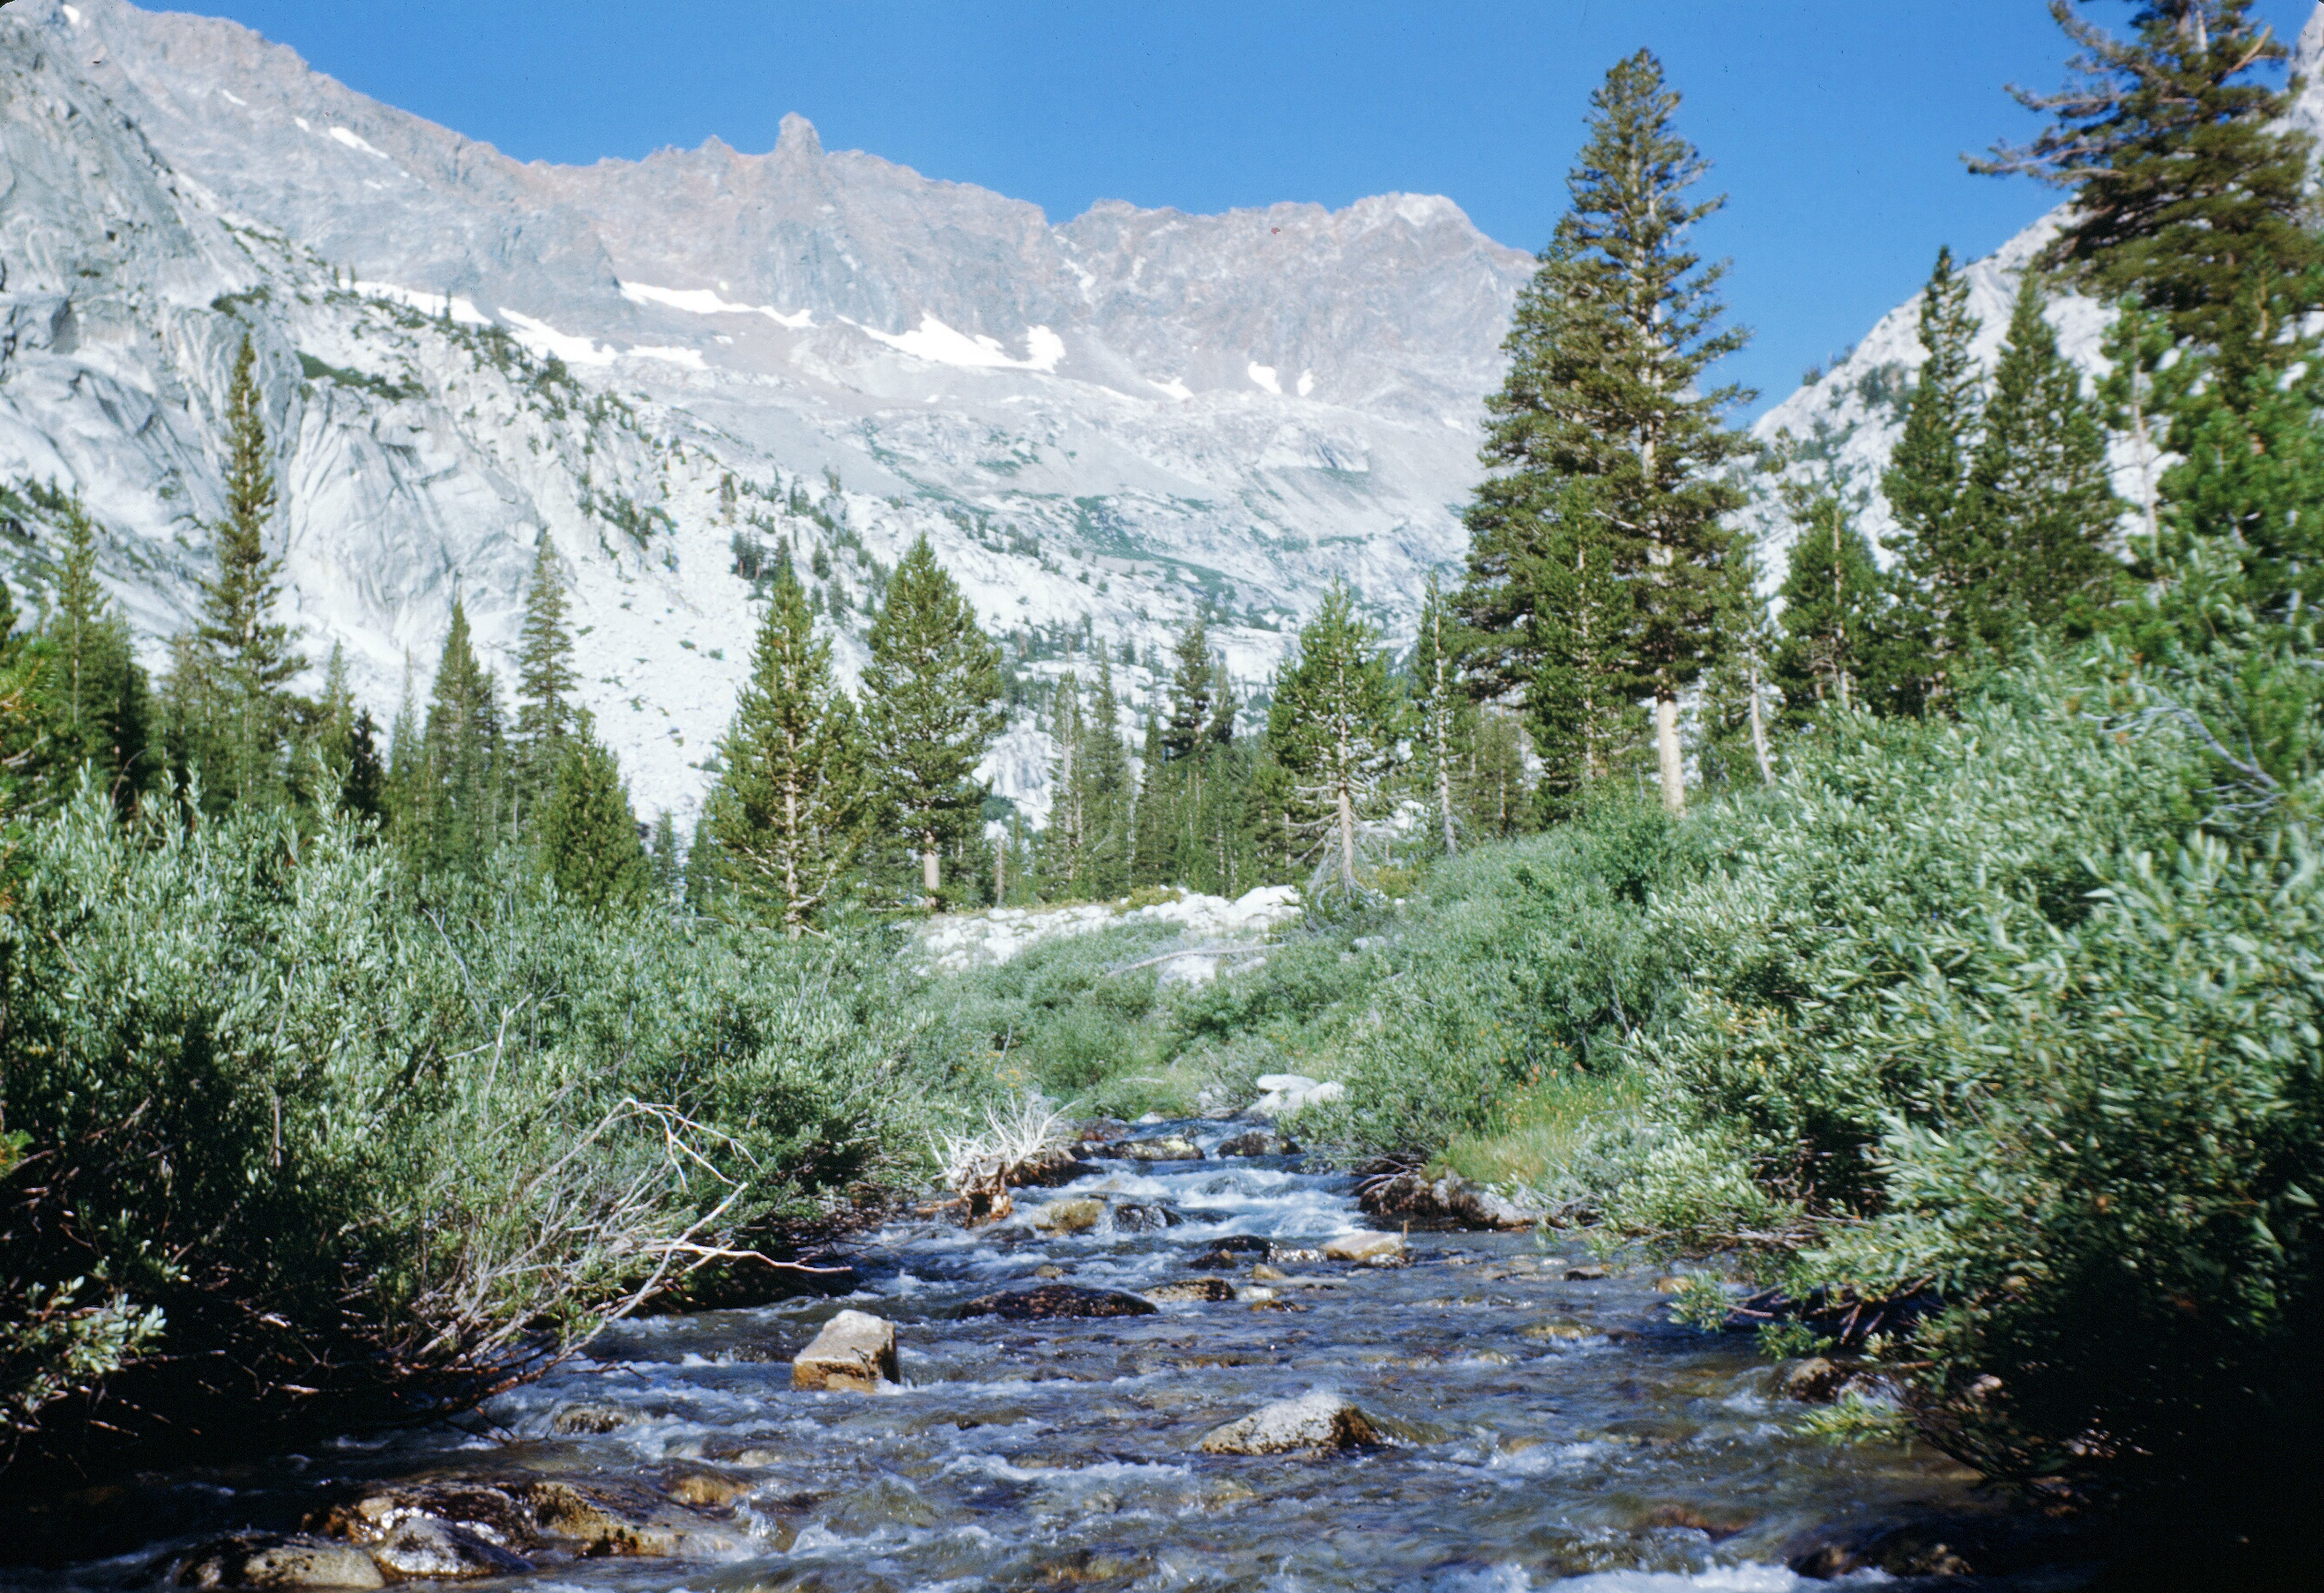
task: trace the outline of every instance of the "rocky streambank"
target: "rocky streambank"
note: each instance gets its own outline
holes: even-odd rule
[[[1833,1448],[1793,1430],[1831,1376],[1761,1362],[1740,1336],[1709,1337],[1672,1322],[1658,1276],[1575,1251],[1553,1230],[1434,1228],[1366,1216],[1356,1175],[1308,1172],[1277,1128],[1198,1120],[1104,1127],[1002,1220],[964,1229],[954,1211],[896,1220],[863,1242],[851,1294],[628,1323],[595,1345],[594,1358],[497,1401],[470,1427],[356,1437],[261,1465],[150,1477],[0,1525],[18,1569],[0,1572],[5,1588],[353,1588],[479,1581],[512,1588],[1527,1588],[1573,1576],[1665,1578],[1602,1587],[1788,1588],[1843,1573],[2006,1572],[2058,1557],[2056,1539],[2025,1532],[1941,1458],[1904,1448]]]

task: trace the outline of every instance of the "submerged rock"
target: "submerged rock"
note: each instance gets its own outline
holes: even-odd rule
[[[1323,1258],[1372,1265],[1398,1265],[1406,1259],[1405,1241],[1399,1234],[1370,1231],[1358,1231],[1339,1236],[1326,1242],[1321,1248]]]
[[[1287,1137],[1269,1128],[1261,1128],[1252,1129],[1224,1141],[1216,1148],[1215,1155],[1220,1157],[1259,1157],[1297,1154],[1298,1147]]]
[[[552,1416],[549,1424],[550,1432],[569,1436],[609,1433],[637,1420],[634,1413],[616,1407],[600,1404],[576,1404],[562,1408]]]
[[[1169,1206],[1157,1202],[1126,1202],[1113,1207],[1112,1219],[1117,1232],[1139,1232],[1158,1230],[1182,1223],[1185,1220]]]
[[[1155,1313],[1157,1307],[1139,1295],[1064,1284],[1047,1284],[1029,1290],[1000,1293],[973,1299],[964,1310],[964,1315],[992,1314],[1008,1321],[1111,1317]]]
[[[851,1389],[864,1392],[875,1391],[881,1382],[900,1382],[894,1327],[883,1319],[853,1310],[844,1310],[828,1321],[812,1342],[793,1361],[792,1387],[796,1390]]]
[[[1356,1405],[1337,1395],[1317,1392],[1292,1400],[1277,1402],[1212,1431],[1199,1442],[1202,1452],[1256,1456],[1296,1452],[1325,1453],[1379,1446],[1384,1441],[1374,1425]]]
[[[1209,1249],[1189,1264],[1196,1270],[1232,1269],[1240,1266],[1250,1257],[1267,1257],[1272,1249],[1269,1241],[1256,1235],[1227,1235],[1213,1240]]]
[[[569,1544],[585,1557],[619,1556],[685,1557],[724,1555],[740,1551],[747,1540],[688,1509],[669,1503],[640,1487],[614,1484],[538,1481],[514,1484],[511,1489],[530,1506],[541,1533]]]
[[[1159,1303],[1193,1301],[1219,1302],[1234,1299],[1236,1291],[1233,1285],[1222,1278],[1205,1276],[1184,1280],[1144,1291],[1143,1297],[1151,1303]]]
[[[1167,1135],[1122,1141],[1108,1146],[1105,1154],[1123,1158],[1143,1161],[1197,1161],[1205,1159],[1199,1146],[1185,1135]]]
[[[263,1536],[235,1537],[197,1549],[181,1561],[171,1584],[185,1588],[322,1588],[377,1589],[386,1585],[380,1565],[358,1547],[301,1537]]]

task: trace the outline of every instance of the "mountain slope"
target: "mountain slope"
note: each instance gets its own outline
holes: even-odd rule
[[[1498,380],[1500,330],[1530,258],[1484,239],[1448,201],[1404,196],[1199,217],[1109,204],[1054,227],[1033,207],[855,153],[828,153],[798,117],[771,152],[744,156],[721,144],[578,169],[530,165],[352,92],[234,23],[142,12],[117,0],[21,0],[0,14],[0,81],[11,169],[102,173],[0,193],[0,235],[47,239],[2,286],[13,336],[0,355],[0,474],[22,504],[45,482],[80,489],[107,527],[103,567],[152,649],[189,615],[217,501],[217,420],[233,347],[246,330],[261,350],[295,611],[313,659],[343,642],[364,699],[390,712],[412,658],[423,693],[456,590],[504,677],[532,545],[547,535],[574,583],[588,695],[648,808],[693,806],[754,625],[749,576],[781,541],[807,569],[852,667],[868,589],[923,530],[994,629],[1037,674],[1092,637],[1133,645],[1142,664],[1205,611],[1237,676],[1259,683],[1328,580],[1350,578],[1390,624],[1408,621],[1423,571],[1458,557],[1480,399]],[[1038,737],[994,762],[1004,787],[1040,809]],[[37,602],[43,554],[36,524],[14,556]],[[104,322],[111,343],[35,327]],[[114,209],[146,220],[106,241]]]

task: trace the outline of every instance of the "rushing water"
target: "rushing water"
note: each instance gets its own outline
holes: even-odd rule
[[[1925,1450],[1831,1447],[1792,1435],[1798,1413],[1748,1348],[1669,1323],[1651,1270],[1568,1282],[1573,1254],[1526,1235],[1412,1234],[1406,1267],[1354,1267],[1296,1256],[1363,1223],[1347,1177],[1303,1174],[1295,1161],[1214,1159],[1158,1165],[1101,1161],[1066,1188],[1027,1191],[1010,1221],[971,1231],[937,1221],[899,1222],[864,1243],[854,1295],[630,1323],[598,1342],[594,1357],[494,1404],[489,1438],[446,1432],[346,1441],[251,1468],[151,1479],[89,1506],[118,1528],[127,1512],[150,1542],[60,1572],[0,1572],[0,1583],[55,1588],[149,1585],[203,1540],[244,1526],[289,1530],[321,1506],[379,1479],[540,1476],[655,1480],[687,1462],[715,1468],[746,1489],[719,1520],[737,1542],[717,1559],[588,1559],[472,1586],[696,1590],[1061,1588],[1513,1589],[1531,1588],[1776,1589],[1809,1586],[1782,1566],[1807,1533],[1966,1502],[1967,1476]],[[1194,1275],[1189,1264],[1233,1235],[1272,1243],[1277,1301],[1168,1303],[1154,1316],[1017,1322],[959,1313],[974,1296],[1034,1284],[1044,1266],[1079,1285],[1135,1292]],[[1389,1448],[1329,1457],[1241,1458],[1197,1452],[1204,1433],[1266,1403],[1321,1389],[1342,1394],[1401,1437]],[[877,1395],[792,1392],[788,1358],[844,1307],[877,1312],[898,1325],[905,1387]],[[1070,1238],[1043,1234],[1029,1220],[1043,1201],[1092,1196],[1166,1211],[1180,1220],[1157,1230],[1112,1221]],[[1214,1149],[1226,1125],[1176,1125]]]

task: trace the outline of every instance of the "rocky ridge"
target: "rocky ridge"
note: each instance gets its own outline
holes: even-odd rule
[[[456,593],[487,661],[506,676],[533,545],[547,537],[572,584],[586,695],[648,810],[695,804],[749,651],[755,582],[783,547],[809,576],[847,670],[861,667],[864,600],[914,536],[927,532],[992,631],[1016,639],[1038,675],[1093,638],[1139,649],[1121,681],[1131,702],[1156,683],[1146,666],[1200,610],[1244,683],[1260,682],[1326,580],[1352,579],[1392,625],[1407,619],[1421,572],[1457,557],[1480,397],[1498,381],[1499,335],[1530,257],[1485,239],[1448,200],[1409,195],[1196,216],[1108,203],[1058,226],[1028,204],[822,144],[795,116],[772,152],[746,155],[720,143],[576,169],[529,164],[355,93],[236,24],[99,1],[21,0],[0,16],[0,147],[14,177],[0,198],[0,467],[15,583],[39,603],[48,558],[38,488],[78,489],[106,528],[100,564],[152,657],[188,617],[218,500],[217,419],[234,348],[246,332],[257,345],[281,494],[290,609],[314,662],[343,643],[362,698],[391,714],[411,664],[423,693]],[[1045,812],[1047,738],[1022,722],[985,771],[1038,820]]]

